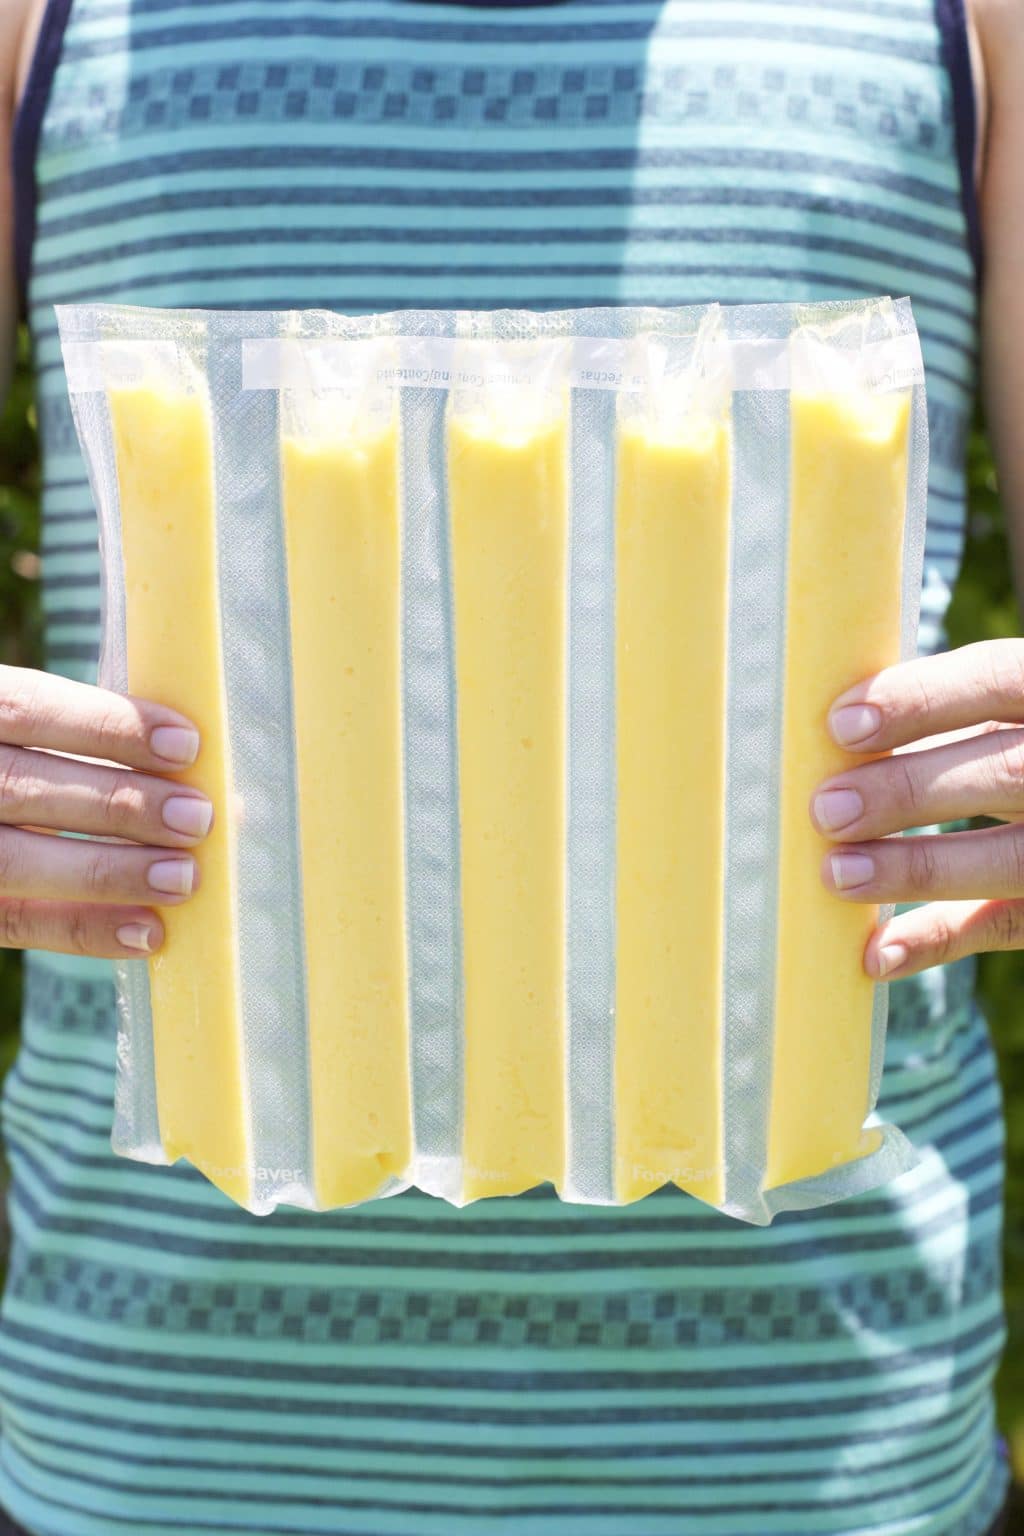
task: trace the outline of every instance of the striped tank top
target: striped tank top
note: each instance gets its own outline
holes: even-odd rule
[[[457,1209],[414,1191],[354,1210],[251,1217],[184,1165],[150,1169],[110,1153],[116,1017],[109,961],[29,953],[20,1054],[3,1090],[2,1125],[11,1171],[12,1250],[0,1316],[0,1503],[34,1536],[623,1536],[982,1536],[1009,1484],[1005,1447],[995,1428],[992,1381],[1006,1334],[1000,1289],[1004,1122],[988,1027],[973,998],[972,960],[895,983],[880,1106],[922,1149],[920,1166],[882,1188],[819,1211],[785,1213],[766,1229],[740,1224],[671,1187],[623,1209],[561,1205],[549,1188]],[[964,441],[974,385],[979,247],[971,180],[973,109],[963,11],[948,0],[570,0],[542,5],[443,5],[424,0],[50,0],[16,128],[18,262],[35,351],[44,478],[44,597],[48,667],[94,682],[99,622],[97,527],[61,372],[53,303],[105,299],[159,306],[388,308],[723,303],[910,294],[926,360],[932,455],[920,646],[936,651],[964,532]]]

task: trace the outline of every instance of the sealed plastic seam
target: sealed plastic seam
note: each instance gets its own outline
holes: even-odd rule
[[[166,701],[199,724],[204,750],[183,778],[210,793],[217,811],[196,896],[165,914],[168,940],[152,961],[120,962],[115,1150],[153,1163],[187,1159],[235,1201],[262,1215],[282,1203],[328,1210],[417,1187],[457,1204],[552,1183],[563,1200],[619,1205],[672,1182],[717,1210],[754,1224],[875,1187],[917,1161],[907,1137],[876,1119],[888,989],[863,975],[862,950],[882,911],[830,895],[818,873],[826,845],[806,816],[811,788],[847,762],[823,729],[827,705],[857,679],[914,652],[928,476],[923,366],[909,301],[881,298],[836,304],[557,311],[416,312],[350,317],[321,312],[166,311],[90,304],[57,310],[71,401],[99,512],[103,589],[101,684]]]
[[[247,390],[363,388],[375,383],[407,388],[449,389],[498,382],[539,383],[545,359],[503,362],[487,341],[398,334],[385,338],[319,340],[292,338],[247,338],[242,341],[242,387]],[[838,359],[828,345],[813,337],[805,338],[793,365],[793,387],[825,383],[831,365],[834,385],[842,386],[841,373],[855,369],[857,382],[876,390],[904,388],[923,381],[923,366],[917,334],[905,333],[863,344],[853,363]],[[567,338],[565,378],[570,388],[610,390],[617,393],[643,391],[656,378],[664,349],[651,350],[649,337],[641,335],[628,338],[581,336]],[[791,378],[791,346],[789,338],[732,338],[719,334],[716,340],[736,391],[788,390]],[[68,364],[69,387],[73,393],[102,387],[99,357],[91,344],[71,343]],[[129,345],[122,344],[109,360],[113,368],[133,368]]]

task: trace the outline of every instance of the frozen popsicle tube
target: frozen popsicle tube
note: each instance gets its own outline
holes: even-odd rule
[[[217,808],[194,899],[164,910],[168,938],[159,955],[117,967],[120,1040],[112,1145],[131,1158],[185,1157],[243,1207],[347,1207],[413,1183],[457,1204],[549,1183],[568,1201],[626,1203],[673,1184],[731,1216],[755,1223],[876,1187],[914,1165],[918,1154],[897,1123],[865,1127],[879,1085],[886,990],[862,973],[863,952],[879,910],[830,893],[819,874],[833,842],[814,831],[808,800],[821,779],[866,760],[831,743],[825,711],[848,685],[911,652],[918,624],[929,457],[923,359],[908,299],[825,303],[343,316],[320,312],[167,311],[88,303],[57,308],[69,396],[99,509],[104,586],[101,676],[109,686],[163,699],[199,723],[203,751],[181,780],[202,786]]]
[[[882,1138],[879,1128],[863,1128],[868,1106],[874,982],[863,972],[862,953],[878,917],[878,907],[845,901],[823,888],[819,869],[830,844],[810,823],[808,807],[819,781],[867,758],[837,749],[827,732],[826,715],[833,700],[858,680],[900,659],[900,603],[910,395],[904,392],[800,393],[791,395],[791,467],[786,612],[774,1049],[765,1188],[812,1175],[875,1150]]]
[[[453,564],[465,1011],[463,1198],[516,1193],[546,1180],[561,1184],[564,1163],[565,897],[565,700],[567,512],[567,413],[561,401],[545,418],[516,421],[514,412],[451,413],[448,422],[448,485]]]
[[[669,1181],[711,1203],[722,1199],[722,918],[725,682],[730,483],[730,431],[726,421],[700,415],[665,427],[640,415],[619,420],[615,506],[616,894],[615,1097],[616,1187],[619,1201],[633,1201]]]
[[[161,908],[166,942],[149,962],[158,1120],[162,1145],[170,1162],[185,1156],[224,1192],[243,1204],[248,1200],[250,1155],[246,1112],[236,931],[235,839],[225,695],[219,638],[217,569],[210,423],[206,395],[146,386],[111,388],[109,398],[119,495],[124,574],[128,690],[176,708],[196,723],[202,740],[197,763],[173,776],[205,791],[216,809],[212,831],[193,853],[200,871],[199,887],[185,904]]]
[[[288,578],[308,1012],[313,1172],[317,1203],[327,1208],[369,1199],[410,1164],[411,1138],[402,801],[400,578],[401,545],[397,410],[382,421],[357,412],[331,436],[282,435],[283,510]]]

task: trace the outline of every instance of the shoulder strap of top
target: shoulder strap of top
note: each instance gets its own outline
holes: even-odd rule
[[[941,40],[943,59],[951,81],[955,132],[962,196],[971,254],[974,262],[976,277],[980,283],[983,255],[981,225],[974,169],[977,134],[977,114],[969,42],[965,0],[934,0],[936,18]]]
[[[26,82],[15,116],[12,130],[11,163],[13,194],[15,269],[20,318],[27,318],[27,294],[36,216],[36,194],[35,163],[41,125],[58,61],[73,0],[47,0]]]

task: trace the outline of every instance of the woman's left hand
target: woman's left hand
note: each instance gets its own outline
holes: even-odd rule
[[[850,752],[874,753],[896,748],[913,748],[857,765],[820,783],[811,801],[811,820],[835,844],[823,861],[822,878],[828,888],[847,900],[872,903],[927,903],[895,917],[874,932],[865,950],[864,968],[870,976],[896,979],[974,952],[1024,947],[1024,639],[980,642],[889,667],[849,689],[833,703],[828,722],[833,740]],[[1001,820],[1006,826],[900,838],[888,834],[978,815]]]

